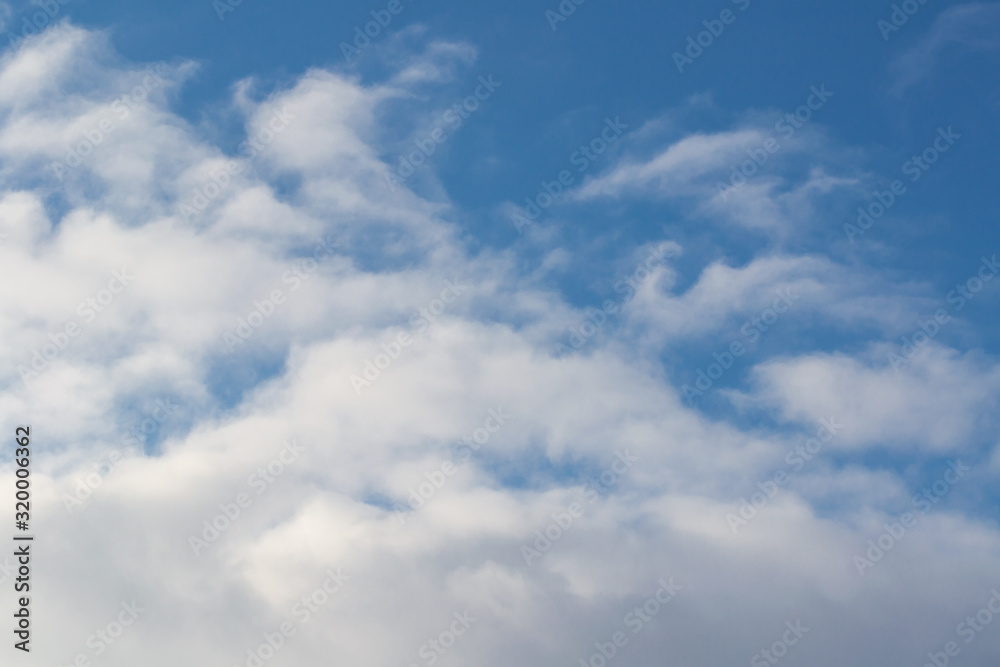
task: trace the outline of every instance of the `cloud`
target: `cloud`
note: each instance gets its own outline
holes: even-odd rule
[[[784,419],[813,423],[824,416],[836,415],[845,425],[844,437],[837,441],[852,446],[883,447],[893,448],[921,446],[944,451],[966,448],[992,419],[997,392],[1000,387],[1000,368],[974,354],[960,355],[949,349],[933,346],[922,350],[911,364],[896,371],[885,362],[885,354],[868,362],[841,354],[817,355],[767,362],[755,368],[756,398],[777,408]]]
[[[810,223],[820,202],[854,191],[860,181],[854,176],[832,176],[827,170],[841,168],[843,150],[831,145],[820,128],[808,122],[830,95],[824,85],[822,98],[810,93],[813,106],[801,106],[804,116],[774,113],[775,122],[762,112],[748,113],[736,128],[708,133],[694,131],[672,140],[649,157],[647,145],[664,143],[654,128],[661,125],[674,126],[678,119],[662,119],[648,124],[626,140],[626,149],[615,165],[588,179],[569,195],[570,202],[608,201],[666,201],[683,206],[691,215],[778,236],[785,236]]]
[[[237,84],[232,105],[244,113],[247,144],[227,153],[171,110],[172,97],[196,65],[149,68],[110,57],[104,36],[67,24],[52,28],[0,60],[0,111],[0,331],[2,428],[32,424],[34,528],[45,546],[35,595],[37,659],[57,665],[97,657],[87,640],[134,600],[144,611],[98,658],[105,664],[166,666],[195,654],[206,663],[243,664],[287,622],[296,632],[283,640],[274,664],[318,664],[332,656],[362,664],[420,664],[436,640],[451,661],[479,665],[577,663],[618,630],[632,632],[627,615],[671,579],[683,588],[629,640],[629,660],[725,665],[748,660],[799,616],[812,630],[797,655],[816,666],[869,663],[917,632],[953,625],[956,602],[977,602],[999,576],[997,527],[943,503],[863,580],[851,561],[893,516],[885,505],[906,501],[908,480],[899,472],[817,465],[814,492],[790,485],[738,536],[725,520],[814,428],[813,418],[834,415],[850,425],[842,449],[910,436],[932,452],[957,452],[989,429],[997,372],[974,356],[936,348],[899,377],[865,359],[812,354],[761,362],[749,400],[774,409],[781,419],[754,427],[715,420],[684,404],[670,380],[617,343],[596,340],[586,353],[556,358],[550,336],[581,310],[523,267],[513,251],[471,250],[455,222],[455,205],[384,187],[384,125],[398,106],[419,98],[439,76],[424,72],[368,83],[347,72],[313,69],[258,101]],[[629,326],[663,329],[647,343],[663,350],[672,338],[717,335],[783,285],[803,290],[846,327],[893,326],[887,293],[917,297],[873,269],[853,273],[827,259],[764,253],[735,268],[719,261],[698,267],[695,286],[673,294],[680,268],[669,264],[635,296],[620,331],[627,346],[644,342]],[[688,193],[701,204],[712,173],[761,136],[749,131],[690,137],[646,160],[630,159],[583,186],[583,198],[632,196],[627,174],[636,179],[638,195]],[[145,423],[163,398],[179,407],[109,472],[103,465],[132,425]],[[877,477],[890,490],[830,508],[823,503]],[[446,633],[465,612],[477,619],[453,644]],[[12,488],[14,467],[8,457],[0,470],[0,488]],[[322,586],[340,569],[348,578],[334,593]],[[541,550],[538,560],[526,562],[524,547]],[[723,628],[727,642],[703,642]],[[128,115],[114,105],[128,95]],[[487,420],[502,408],[504,424]]]
[[[739,333],[740,325],[772,306],[776,300],[787,301],[787,317],[825,320],[827,326],[852,330],[870,326],[893,332],[909,324],[920,308],[933,302],[916,293],[914,289],[890,284],[874,273],[860,272],[856,268],[839,265],[823,256],[758,256],[745,266],[733,267],[717,261],[705,267],[698,279],[681,294],[668,293],[671,283],[664,270],[658,278],[642,285],[628,311],[632,323],[642,326],[651,340],[664,344],[700,337],[713,332]]]
[[[743,151],[754,145],[763,143],[766,137],[762,132],[751,130],[744,130],[710,135],[693,135],[680,140],[645,162],[626,162],[597,177],[590,179],[576,191],[575,196],[579,201],[600,197],[617,197],[630,193],[652,192],[658,195],[674,196],[688,192],[694,181],[708,173],[723,169],[734,162],[742,159]]]
[[[12,16],[12,10],[8,2],[0,2],[0,31],[7,31],[7,25]]]
[[[891,90],[894,94],[900,94],[933,74],[941,58],[946,50],[954,46],[965,51],[991,51],[1000,47],[1000,37],[997,32],[1000,27],[1000,3],[972,2],[947,8],[936,18],[929,31],[918,43],[895,58],[890,67],[894,80]]]

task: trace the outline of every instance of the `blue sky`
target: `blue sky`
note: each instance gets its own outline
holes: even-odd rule
[[[960,623],[989,602],[999,573],[997,395],[1000,390],[998,201],[1000,4],[993,2],[694,3],[512,2],[489,6],[410,0],[363,4],[172,2],[49,3],[0,2],[0,341],[0,418],[7,429],[30,422],[40,435],[35,464],[39,533],[59,536],[38,597],[40,629],[68,628],[38,648],[44,664],[70,664],[79,654],[115,664],[173,664],[193,650],[203,662],[246,665],[299,601],[342,567],[352,578],[263,663],[312,665],[334,652],[362,665],[590,664],[632,609],[674,580],[682,591],[616,653],[622,663],[760,664],[765,649],[790,664],[923,664],[954,639],[965,665],[996,664],[1000,639],[988,623],[967,642]],[[86,641],[97,623],[134,598],[149,608],[120,644],[97,656]],[[468,610],[482,620],[431,661],[426,643]],[[783,644],[785,622],[813,627],[801,642]],[[44,16],[44,31],[20,40],[32,16]],[[4,453],[0,486],[13,480],[11,457]]]
[[[200,69],[180,93],[174,110],[193,123],[205,122],[228,101],[232,82],[252,75],[259,80],[261,95],[279,88],[312,67],[329,67],[377,81],[390,70],[388,44],[399,31],[418,28],[424,37],[404,40],[414,49],[431,40],[460,40],[475,45],[478,60],[449,85],[457,98],[465,95],[464,84],[489,71],[505,84],[502,91],[432,163],[453,201],[471,214],[463,224],[478,241],[503,248],[516,240],[511,229],[485,217],[502,203],[536,191],[538,183],[565,168],[568,156],[600,127],[605,116],[619,116],[633,128],[685,106],[693,96],[710,96],[713,109],[684,119],[674,134],[731,128],[735,119],[753,110],[779,115],[804,103],[811,85],[827,85],[836,95],[817,117],[821,129],[838,147],[862,152],[859,168],[869,172],[875,184],[888,183],[909,156],[923,149],[939,126],[952,126],[965,137],[955,158],[943,163],[894,210],[895,215],[922,218],[883,229],[877,242],[906,249],[878,259],[946,286],[951,278],[943,269],[982,249],[996,246],[987,213],[997,205],[987,166],[998,148],[992,126],[998,93],[988,82],[996,64],[995,46],[964,44],[962,35],[943,42],[907,89],[894,92],[910,50],[925,50],[941,12],[925,5],[886,41],[876,22],[891,16],[891,7],[857,2],[833,6],[750,4],[718,2],[710,7],[691,3],[631,3],[622,7],[588,1],[554,30],[545,16],[546,4],[512,2],[496,8],[403,0],[403,10],[349,66],[340,50],[381,6],[243,3],[222,15],[207,2],[178,2],[167,8],[141,3],[90,3],[73,0],[57,13],[91,29],[109,30],[116,52],[135,61],[198,60]],[[728,7],[737,19],[681,74],[670,57]],[[661,232],[654,220],[670,211],[619,211],[615,227],[634,241],[645,241]],[[811,250],[826,249],[838,238],[834,224],[798,241]],[[9,24],[15,30],[36,9],[30,5],[13,8]],[[974,24],[965,29],[970,43],[975,35]],[[438,89],[432,94],[445,99],[450,91]],[[933,224],[942,215],[952,224]],[[567,230],[567,242],[580,242]],[[591,229],[584,220],[574,227]]]

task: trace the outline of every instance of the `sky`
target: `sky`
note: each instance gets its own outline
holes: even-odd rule
[[[307,666],[341,662],[368,666],[635,665],[994,665],[1000,657],[1000,500],[997,398],[1000,390],[998,193],[1000,2],[577,2],[442,3],[429,0],[380,0],[371,4],[203,0],[170,2],[0,1],[0,428],[11,437],[0,451],[0,518],[15,526],[16,427],[31,429],[31,653],[6,645],[0,665]],[[16,558],[0,555],[4,609],[15,610]]]

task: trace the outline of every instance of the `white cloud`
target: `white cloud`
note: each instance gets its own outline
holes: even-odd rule
[[[845,424],[843,438],[837,441],[849,446],[907,447],[926,446],[943,451],[967,449],[970,440],[986,423],[991,424],[1000,382],[1000,368],[974,354],[959,355],[952,350],[933,345],[923,349],[906,365],[895,371],[886,359],[888,351],[878,348],[869,360],[858,359],[842,354],[818,355],[766,362],[755,369],[758,399],[778,408],[785,419],[812,422],[824,417],[835,416]]]
[[[615,197],[631,192],[652,191],[662,196],[684,194],[690,190],[692,183],[709,172],[723,170],[728,166],[743,159],[743,151],[752,146],[763,143],[767,135],[757,130],[742,130],[711,135],[695,135],[682,139],[645,162],[626,162],[615,167],[605,174],[588,180],[575,193],[576,198],[584,200],[602,196]]]
[[[798,230],[812,227],[817,209],[827,197],[857,188],[858,178],[851,176],[835,176],[827,173],[828,163],[841,161],[841,150],[833,147],[816,126],[797,121],[794,126],[782,114],[774,113],[778,122],[767,121],[760,111],[747,116],[737,128],[709,133],[692,133],[674,140],[651,156],[643,157],[661,125],[672,126],[677,120],[665,119],[648,124],[626,139],[627,149],[615,165],[588,179],[570,195],[571,201],[630,200],[665,200],[690,206],[691,215],[702,219],[714,219],[772,235],[787,236]],[[803,179],[803,159],[811,165]]]
[[[627,309],[631,323],[642,326],[648,340],[663,345],[715,332],[729,332],[735,337],[743,326],[777,304],[780,319],[824,319],[831,326],[843,328],[874,326],[887,331],[893,331],[912,322],[920,305],[926,306],[932,301],[920,297],[914,289],[890,284],[874,273],[839,265],[822,256],[759,256],[743,267],[732,267],[717,261],[704,268],[697,281],[681,294],[671,294],[672,283],[666,270],[660,271],[659,280],[649,280],[638,289],[636,298]],[[749,328],[765,333],[755,322]]]
[[[1000,48],[1000,37],[997,32],[1000,27],[1000,3],[990,2],[972,2],[948,7],[936,18],[928,33],[915,45],[898,56],[892,63],[890,68],[895,80],[891,89],[893,93],[899,94],[931,75],[934,71],[945,50],[952,46],[973,51],[988,51]]]
[[[612,344],[560,360],[551,355],[550,337],[576,309],[521,274],[511,253],[470,253],[447,218],[448,206],[385,187],[378,138],[385,107],[438,76],[408,75],[383,85],[317,69],[258,103],[238,86],[233,104],[246,112],[248,137],[259,136],[286,107],[295,116],[254,156],[226,156],[170,111],[168,89],[180,85],[192,65],[171,68],[162,86],[61,182],[47,168],[79,133],[143,80],[145,69],[108,63],[100,36],[64,24],[0,60],[1,105],[0,150],[4,166],[0,224],[8,239],[0,248],[0,353],[5,361],[0,403],[3,429],[31,422],[35,439],[33,526],[46,548],[36,571],[37,659],[63,665],[89,650],[86,638],[133,598],[147,611],[100,659],[107,665],[171,665],[181,660],[239,664],[337,567],[352,578],[281,649],[273,664],[318,664],[331,656],[362,664],[419,664],[421,645],[449,628],[453,613],[468,610],[480,620],[449,651],[446,659],[486,667],[520,663],[577,663],[671,576],[684,590],[628,647],[636,664],[671,657],[681,663],[720,665],[747,660],[798,614],[815,629],[799,655],[812,665],[860,664],[914,631],[951,626],[956,599],[972,603],[998,575],[996,527],[943,508],[862,581],[850,561],[888,517],[881,495],[829,516],[791,487],[742,535],[733,536],[724,518],[802,437],[762,427],[753,431],[711,420],[684,405],[674,387]],[[762,364],[757,396],[789,420],[810,420],[831,410],[852,427],[845,444],[920,436],[934,449],[954,449],[991,407],[981,396],[995,390],[996,372],[942,350],[898,377],[849,357],[806,357]],[[741,307],[759,307],[758,292],[788,283],[825,300],[825,310],[852,321],[892,322],[879,295],[865,297],[858,278],[824,259],[759,257],[744,267],[704,266],[698,284],[678,297],[660,293],[654,280],[633,304],[636,321],[681,337],[723,329]],[[73,516],[63,508],[64,497],[121,438],[121,428],[164,394],[182,406],[150,454],[126,458]],[[651,162],[628,166],[646,187],[686,187],[682,171],[720,165],[751,136],[683,140]],[[508,410],[512,419],[403,526],[390,508],[454,454],[451,446],[483,425],[489,408]],[[574,502],[585,512],[540,561],[527,566],[520,551]],[[639,459],[607,497],[590,503],[583,494],[583,481],[607,468],[623,448]],[[181,206],[230,160],[246,166],[197,217],[181,215]],[[196,557],[188,541],[242,494],[253,500],[209,548]],[[232,354],[222,338],[277,288],[286,298]],[[414,339],[359,397],[350,381],[402,331]],[[72,321],[81,329],[26,386],[17,371]],[[306,449],[257,495],[250,476],[274,460],[289,437]],[[424,331],[410,319],[437,299],[447,279],[468,286]],[[299,282],[282,280],[315,245],[318,236],[341,244]],[[819,466],[815,475],[819,489],[857,489],[860,472]],[[88,321],[77,304],[102,297],[115,270],[136,276]],[[628,190],[613,172],[583,187],[596,195]],[[12,487],[10,464],[0,472],[0,488]],[[292,176],[296,187],[278,189],[276,176]],[[882,638],[871,638],[870,618],[879,618]],[[882,476],[894,491],[904,486],[897,475]],[[836,643],[823,635],[826,626],[839,628]],[[703,642],[723,630],[727,642]]]

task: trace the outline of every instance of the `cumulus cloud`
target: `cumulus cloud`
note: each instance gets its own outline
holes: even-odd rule
[[[887,361],[885,352],[866,361],[842,354],[808,356],[768,362],[754,369],[760,390],[756,397],[777,407],[784,418],[809,422],[831,414],[840,415],[845,424],[844,437],[839,442],[850,445],[890,447],[925,446],[946,451],[967,448],[984,426],[991,424],[1000,377],[1000,369],[974,354],[960,355],[952,350],[935,345],[920,350],[907,365],[895,368]]]
[[[629,633],[628,660],[720,665],[746,661],[798,619],[811,629],[797,654],[812,665],[877,664],[914,630],[953,626],[957,599],[976,603],[997,577],[997,528],[943,504],[863,578],[852,565],[908,486],[898,475],[824,464],[809,472],[816,486],[782,488],[739,535],[726,520],[816,427],[750,429],[708,417],[683,403],[677,389],[644,361],[598,340],[586,354],[554,356],[552,334],[581,312],[534,275],[523,276],[511,252],[469,250],[452,220],[453,206],[385,185],[380,136],[388,108],[471,63],[470,49],[433,45],[426,66],[374,84],[342,72],[315,69],[259,100],[237,84],[233,104],[245,114],[246,142],[232,154],[213,144],[170,108],[193,64],[120,64],[101,35],[66,24],[51,29],[0,59],[0,232],[2,427],[32,423],[40,588],[33,598],[40,661],[69,665],[80,653],[109,665],[171,665],[181,660],[240,665],[289,623],[273,663],[421,664],[431,652],[457,664],[578,663],[619,630]],[[958,451],[994,406],[979,395],[995,391],[996,369],[937,348],[901,376],[850,357],[815,356],[763,361],[750,399],[777,411],[781,422],[810,422],[833,415],[850,425],[837,448],[912,437],[936,451]],[[811,256],[759,257],[740,269],[717,262],[702,268],[697,284],[679,295],[667,292],[675,268],[667,263],[631,302],[620,326],[643,325],[654,347],[726,328],[740,309],[767,305],[755,295],[786,286],[814,296],[846,324],[894,322],[882,298],[862,289],[879,279]],[[687,170],[706,175],[761,137],[749,131],[683,139],[644,163],[628,159],[582,187],[580,197],[597,199],[636,187],[688,195]],[[138,620],[98,656],[87,640],[135,600]],[[823,497],[882,479],[892,490],[829,512]],[[667,589],[681,587],[648,621],[632,612]],[[14,472],[8,458],[0,472],[0,486],[10,488]],[[721,631],[727,642],[703,641]]]
[[[697,281],[680,294],[670,293],[671,284],[665,271],[661,270],[659,280],[651,280],[641,285],[629,313],[633,323],[645,327],[648,335],[661,344],[730,329],[735,332],[755,316],[759,321],[762,311],[776,307],[783,319],[795,318],[822,319],[831,327],[853,328],[871,326],[891,331],[910,322],[918,306],[930,304],[910,287],[891,284],[875,274],[839,265],[824,257],[800,255],[796,256],[759,256],[745,266],[733,267],[719,260],[705,267]],[[752,322],[749,329],[761,329]]]

